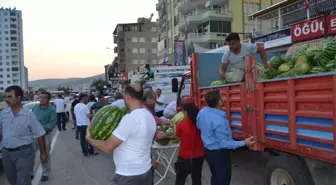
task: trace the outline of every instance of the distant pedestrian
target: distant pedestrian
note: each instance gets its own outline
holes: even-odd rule
[[[89,94],[88,101],[87,105],[89,109],[90,111],[93,104],[94,105],[97,101],[94,95],[92,93],[90,96]]]
[[[46,163],[42,163],[42,174],[41,181],[43,182],[48,180],[49,178],[51,166],[50,161],[50,153],[51,149],[52,133],[53,129],[56,127],[57,123],[57,114],[55,108],[51,105],[50,104],[51,94],[48,92],[41,92],[39,96],[40,103],[34,107],[33,107],[32,111],[36,116],[38,120],[46,132],[45,137],[46,151],[48,155],[48,159],[49,159]]]
[[[101,93],[98,97],[98,101],[96,102],[90,107],[93,114],[94,114],[101,108],[109,104],[106,100],[104,95],[102,94]]]
[[[156,94],[157,96],[155,108],[155,112],[156,116],[161,117],[163,116],[163,112],[165,108],[164,99],[164,95],[163,97],[161,89],[157,88],[159,89],[156,89]]]
[[[95,140],[91,138],[88,127],[87,136],[87,140],[96,148],[106,153],[113,153],[113,159],[116,169],[116,174],[113,179],[115,185],[151,185],[153,180],[152,179],[153,173],[151,169],[151,148],[156,128],[156,123],[151,113],[143,107],[142,98],[143,100],[143,90],[139,84],[125,86],[124,96],[126,107],[130,109],[132,112],[124,116],[108,140],[106,141]]]
[[[88,98],[86,94],[80,94],[78,100],[80,101],[79,102],[74,108],[75,115],[76,117],[76,121],[77,127],[79,131],[80,137],[80,143],[82,150],[84,156],[94,155],[98,155],[99,154],[95,152],[93,147],[86,141],[86,131],[89,123],[92,116],[88,107],[86,104],[87,104]]]
[[[74,95],[74,100],[71,104],[71,111],[73,124],[73,128],[71,129],[75,129],[75,139],[79,139],[79,131],[77,127],[76,121],[76,117],[74,111],[75,104],[76,105],[79,103],[77,95]]]
[[[112,105],[116,106],[120,108],[124,108],[125,107],[125,103],[121,92],[116,92],[114,96],[115,100],[116,101],[112,102]]]
[[[64,132],[66,129],[66,119],[65,108],[66,106],[65,101],[62,96],[63,95],[59,94],[57,99],[54,101],[56,109],[57,114],[57,118],[58,130],[61,131],[63,130]]]
[[[3,145],[2,152],[3,156],[2,161],[4,169],[7,179],[11,185],[31,185],[31,182],[36,153],[35,151],[34,142],[37,140],[40,150],[40,159],[42,163],[46,163],[48,160],[48,156],[46,151],[45,138],[45,131],[37,119],[33,112],[23,108],[22,107],[23,90],[18,86],[10,86],[5,89],[5,100],[8,105],[1,113],[0,118],[0,136]]]
[[[205,94],[205,98],[207,106],[201,109],[197,117],[197,126],[201,132],[201,136],[204,144],[205,150],[205,156],[211,170],[212,175],[211,178],[211,185],[230,185],[231,179],[231,158],[230,151],[237,148],[246,146],[251,147],[255,142],[253,137],[248,138],[243,141],[237,141],[233,140],[230,125],[226,118],[226,114],[221,108],[223,105],[223,101],[219,90],[211,90]]]

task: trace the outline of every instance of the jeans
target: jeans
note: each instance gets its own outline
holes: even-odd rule
[[[211,185],[230,185],[231,177],[231,161],[230,150],[225,149],[215,150],[211,150],[205,149],[205,156],[210,168],[211,174],[212,174],[211,179]]]
[[[60,132],[63,128],[64,131],[66,128],[65,129],[66,121],[66,116],[65,112],[60,112],[62,113],[57,113],[57,121],[58,129]]]
[[[161,117],[163,116],[163,110],[161,111],[159,111],[155,113],[156,116],[160,118]]]
[[[202,183],[202,166],[204,161],[204,157],[198,157],[192,159],[192,169],[191,173],[192,185],[201,185]],[[176,173],[176,176],[175,185],[184,185],[187,177],[188,175],[188,173],[187,173],[182,170],[178,170]],[[183,159],[179,157],[178,161],[179,160]],[[191,159],[187,159],[185,160],[189,160]]]
[[[79,130],[80,138],[80,142],[83,154],[85,155],[88,154],[92,154],[94,153],[94,149],[92,145],[89,144],[86,140],[86,131],[88,126],[77,126],[78,130]]]
[[[73,123],[75,130],[75,137],[76,139],[79,138],[79,131],[78,127],[76,123],[76,119],[77,118],[73,117]]]

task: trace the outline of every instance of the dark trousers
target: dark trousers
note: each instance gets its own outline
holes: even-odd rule
[[[231,161],[230,150],[225,149],[215,150],[211,150],[205,149],[205,156],[210,168],[211,174],[212,172],[211,181],[211,185],[230,185],[231,177]]]
[[[161,110],[163,111],[159,111],[154,114],[158,117],[159,117],[159,118],[163,116],[163,112],[165,111]]]
[[[63,129],[64,130],[65,130],[66,120],[66,116],[65,112],[60,112],[62,113],[57,113],[57,121],[58,129],[59,131]]]
[[[79,130],[80,138],[80,142],[83,154],[92,154],[94,153],[94,149],[86,140],[86,131],[88,126],[77,126],[78,130]]]
[[[202,166],[204,161],[204,157],[199,157],[197,158],[193,158],[192,161],[192,169],[191,173],[192,185],[201,185],[202,183]],[[184,185],[187,177],[189,173],[185,172],[182,170],[177,170],[176,173],[176,178],[175,185]],[[178,160],[183,160],[180,156]],[[188,158],[187,160],[189,160]]]
[[[76,119],[77,118],[73,117],[73,123],[75,130],[75,138],[79,138],[79,130],[77,126]]]

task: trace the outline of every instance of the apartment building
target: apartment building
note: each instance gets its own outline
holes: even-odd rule
[[[118,24],[115,28],[113,33],[114,37],[114,43],[118,45],[114,49],[114,51],[117,55],[112,65],[113,67],[118,69],[113,71],[117,72],[127,72],[132,70],[136,70],[137,68],[146,64],[154,65],[158,63],[157,58],[157,23],[151,21],[151,18],[139,18],[136,23]]]
[[[172,63],[174,59],[174,40],[178,39],[183,40],[187,39],[187,43],[189,54],[199,48],[214,49],[224,45],[226,36],[231,32],[246,33],[241,35],[242,39],[245,39],[250,37],[253,30],[253,24],[248,21],[248,15],[276,3],[280,0],[272,0],[211,0],[207,1],[201,0],[159,0],[155,7],[159,14],[158,25],[159,32],[158,49],[158,58],[160,62],[168,62]]]
[[[23,51],[23,43],[22,20],[22,12],[19,10],[8,8],[0,8],[0,91],[2,91],[7,87],[11,85],[19,85],[24,89],[28,88],[27,87],[24,62]]]
[[[28,89],[29,85],[28,87],[28,80],[29,82],[28,77],[28,69],[25,65],[24,68],[24,83],[26,88]]]
[[[280,30],[287,29],[291,28],[291,26],[300,22],[307,20],[307,12],[305,8],[307,3],[306,0],[289,0],[285,1],[279,1],[279,3],[274,4],[260,11],[253,13],[249,15],[249,24],[253,26],[254,24],[254,35],[257,36],[263,35],[275,32]],[[336,12],[336,0],[321,0],[317,1],[313,0],[309,0],[310,6],[309,11],[310,19],[314,20],[314,18],[322,16],[326,13]]]

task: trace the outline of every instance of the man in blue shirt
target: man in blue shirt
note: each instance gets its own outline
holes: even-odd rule
[[[245,146],[249,147],[255,143],[253,136],[248,138],[243,141],[237,141],[233,140],[230,125],[227,119],[225,118],[226,114],[221,108],[223,104],[223,101],[220,92],[217,90],[212,90],[205,94],[205,99],[208,107],[204,107],[199,113],[197,117],[197,127],[201,132],[201,136],[204,144],[205,150],[205,156],[210,168],[212,174],[211,181],[211,185],[230,185],[231,177],[231,165],[230,150]]]

